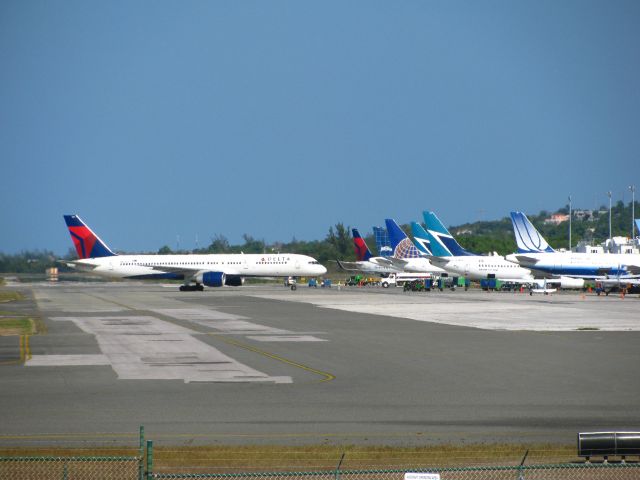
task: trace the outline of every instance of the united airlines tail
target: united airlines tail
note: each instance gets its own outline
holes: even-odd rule
[[[63,215],[79,258],[82,259],[112,256],[116,256],[109,248],[77,215]]]
[[[516,211],[510,213],[514,231],[514,233],[518,248],[518,253],[534,253],[553,252],[555,251],[547,242],[532,224],[524,213]]]
[[[433,244],[432,249],[437,256],[477,256],[477,254],[465,250],[455,239],[446,228],[435,214],[434,212],[428,211],[424,211],[423,214],[428,233],[432,234]],[[441,251],[447,252],[447,254],[441,254],[435,253],[436,249],[435,244],[438,244],[442,249]]]
[[[393,255],[393,250],[391,246],[387,230],[382,227],[375,227],[374,225],[373,229],[376,245],[377,250],[380,257],[389,257]]]
[[[361,236],[356,228],[353,228],[352,230],[354,246],[356,258],[357,261],[368,261],[372,256],[372,255],[365,241]]]
[[[389,236],[389,238],[393,252],[393,256],[396,258],[418,258],[422,256],[417,248],[393,219],[385,219],[385,222]]]

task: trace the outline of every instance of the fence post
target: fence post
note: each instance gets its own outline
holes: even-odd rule
[[[528,449],[527,449],[518,468],[518,480],[525,480],[524,473],[524,464],[528,455],[529,451]]]
[[[144,449],[145,445],[144,438],[144,426],[140,426],[139,433],[139,480],[144,480],[144,456],[145,452]]]
[[[343,452],[338,464],[336,468],[335,475],[335,480],[339,480],[340,478],[340,468],[342,463],[345,456],[345,453]]]
[[[150,480],[153,478],[153,441],[149,440],[147,442],[147,479]]]

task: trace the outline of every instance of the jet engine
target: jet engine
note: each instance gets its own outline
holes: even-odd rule
[[[230,286],[242,286],[244,283],[244,279],[242,276],[238,275],[227,275],[225,281],[225,285]]]
[[[222,287],[225,283],[225,279],[226,277],[224,272],[205,272],[198,275],[195,279],[197,283],[201,283],[209,287]]]

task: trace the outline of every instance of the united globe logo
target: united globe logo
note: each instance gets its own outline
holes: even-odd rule
[[[395,249],[394,256],[398,258],[416,258],[420,257],[419,251],[417,249],[409,238],[405,238],[397,245]]]

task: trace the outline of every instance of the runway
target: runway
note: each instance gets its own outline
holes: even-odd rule
[[[600,430],[637,430],[640,426],[640,384],[636,372],[640,359],[640,298],[568,294],[542,296],[474,291],[404,293],[397,289],[309,289],[303,285],[295,292],[273,285],[210,289],[204,292],[178,292],[176,286],[139,283],[64,283],[31,285],[32,299],[17,308],[37,308],[48,331],[28,338],[29,354],[23,364],[10,361],[26,355],[18,337],[0,337],[0,416],[0,445],[25,445],[134,442],[138,424],[159,444],[319,444],[422,445],[426,443],[493,442],[573,442],[577,431]]]

